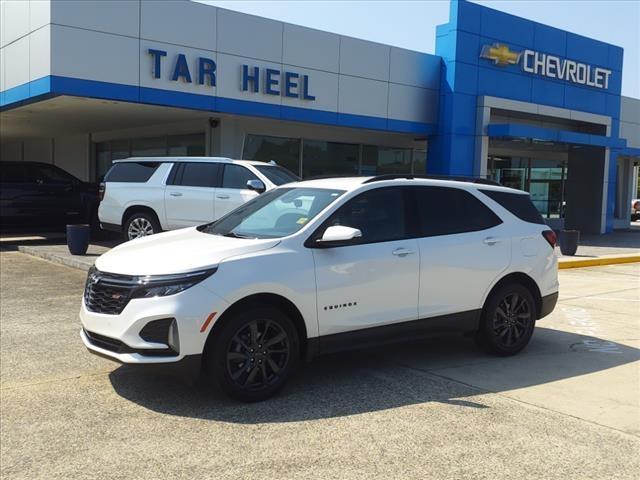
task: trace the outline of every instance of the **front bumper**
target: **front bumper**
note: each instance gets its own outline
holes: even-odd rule
[[[214,322],[228,306],[226,302],[200,285],[196,285],[182,292],[165,297],[131,299],[120,314],[105,314],[89,311],[83,299],[80,314],[82,328],[80,335],[85,346],[93,353],[121,363],[145,365],[167,365],[193,361],[186,358],[202,355],[205,343]],[[140,334],[150,322],[171,318],[177,330],[178,344],[170,348],[167,342],[145,340]],[[206,321],[215,312],[214,321]]]

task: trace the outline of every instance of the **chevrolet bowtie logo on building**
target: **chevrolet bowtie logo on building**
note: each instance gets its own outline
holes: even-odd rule
[[[524,72],[602,89],[608,89],[609,81],[612,71],[608,69],[593,66],[556,56],[527,49],[519,52],[513,51],[505,44],[495,43],[491,45],[484,45],[481,50],[480,57],[490,60],[496,65],[504,67],[511,65],[519,65]]]
[[[493,61],[496,65],[500,65],[504,66],[518,63],[520,59],[520,53],[511,51],[507,45],[496,43],[493,45],[486,45],[482,47],[481,58],[485,58]]]

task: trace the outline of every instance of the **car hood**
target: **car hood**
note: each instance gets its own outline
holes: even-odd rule
[[[154,235],[126,242],[112,249],[98,258],[95,265],[98,270],[106,272],[127,275],[151,275],[181,273],[193,271],[217,265],[227,258],[268,249],[274,247],[279,243],[279,239],[241,239],[208,234],[199,231],[194,227]]]

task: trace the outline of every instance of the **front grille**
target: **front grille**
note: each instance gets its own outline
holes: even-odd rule
[[[129,302],[133,289],[137,286],[134,277],[104,273],[92,268],[89,272],[85,286],[84,299],[86,307],[89,311],[105,314],[116,315],[120,314]]]
[[[95,346],[115,353],[132,353],[135,351],[129,347],[125,344],[119,340],[101,335],[93,332],[87,331],[85,328],[84,332],[90,343]]]
[[[118,354],[131,353],[137,353],[144,356],[157,357],[162,357],[177,356],[176,352],[169,348],[159,349],[135,349],[130,347],[121,341],[116,339],[95,333],[84,329],[84,333],[91,344],[95,346]]]

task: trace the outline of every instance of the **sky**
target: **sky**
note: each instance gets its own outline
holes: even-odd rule
[[[244,0],[196,0],[229,9],[345,35],[432,54],[435,52],[435,26],[448,22],[449,0],[376,0],[287,0],[254,1]],[[479,4],[585,36],[624,47],[624,60],[622,94],[640,99],[640,0],[476,0]]]

